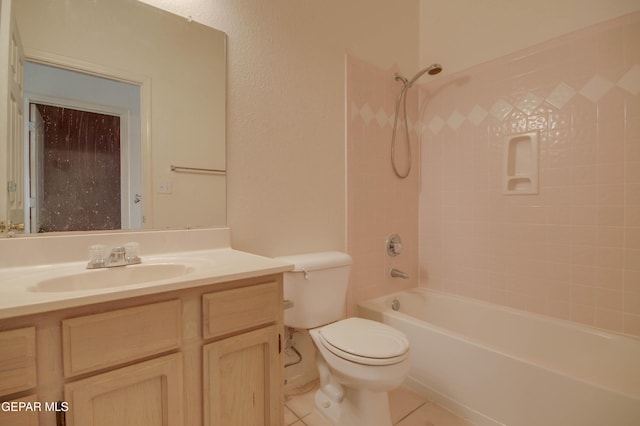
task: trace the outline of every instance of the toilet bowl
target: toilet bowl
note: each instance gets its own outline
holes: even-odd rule
[[[388,391],[397,387],[403,382],[409,370],[409,341],[403,333],[385,324],[360,318],[344,318],[346,295],[351,259],[349,255],[339,252],[322,252],[300,255],[284,256],[279,259],[295,264],[294,271],[284,273],[284,297],[293,303],[293,308],[285,310],[284,321],[287,327],[308,330],[316,349],[316,363],[320,379],[320,387],[315,396],[316,409],[336,426],[391,426],[388,398]]]
[[[359,318],[350,318],[308,331],[317,348],[316,361],[320,376],[320,387],[315,396],[316,408],[335,425],[346,426],[366,425],[371,426],[388,426],[392,425],[388,402],[388,391],[401,385],[409,370],[409,344],[407,338],[400,332],[384,324]]]

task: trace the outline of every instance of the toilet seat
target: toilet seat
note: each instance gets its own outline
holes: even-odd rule
[[[409,341],[403,333],[385,324],[374,321],[354,317],[339,321],[320,328],[318,333],[324,347],[337,356],[353,362],[368,365],[389,365],[399,363],[408,357]]]

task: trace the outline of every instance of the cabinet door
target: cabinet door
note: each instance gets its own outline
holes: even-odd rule
[[[69,405],[69,411],[66,415],[66,426],[170,426],[183,424],[183,397],[182,354],[173,354],[84,379],[65,385],[65,398]]]
[[[0,425],[21,426],[38,426],[38,410],[31,410],[23,409],[21,410],[12,408],[10,406],[5,409],[0,409]],[[39,404],[45,405],[38,401],[37,397],[35,395],[8,401],[8,403],[23,403],[30,404],[30,407],[35,407]]]
[[[29,327],[25,328],[0,332],[0,395],[5,395],[29,389],[36,386],[36,338],[35,327]]]
[[[205,426],[280,426],[283,422],[282,401],[282,369],[279,346],[279,326],[270,326],[212,343],[204,347],[204,381]]]

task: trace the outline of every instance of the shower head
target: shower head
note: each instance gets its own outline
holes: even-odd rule
[[[435,75],[441,72],[443,68],[442,67],[441,65],[436,63],[418,72],[412,79],[405,83],[406,87],[407,88],[411,87],[420,77],[426,73],[430,75]]]
[[[439,74],[442,70],[443,69],[441,65],[439,64],[432,64],[431,66],[427,68],[427,73],[430,75],[434,75]]]

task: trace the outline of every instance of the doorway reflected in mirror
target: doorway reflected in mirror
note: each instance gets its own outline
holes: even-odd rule
[[[109,230],[121,229],[121,172],[120,116],[36,103],[30,105],[30,138],[30,186],[31,194],[30,227],[34,232]]]
[[[140,88],[136,85],[80,72],[27,61],[25,65],[25,100],[29,123],[26,141],[25,169],[28,173],[25,186],[27,203],[25,226],[26,232],[37,233],[45,232],[138,229],[142,227],[142,199],[140,160],[141,154],[140,131]]]

